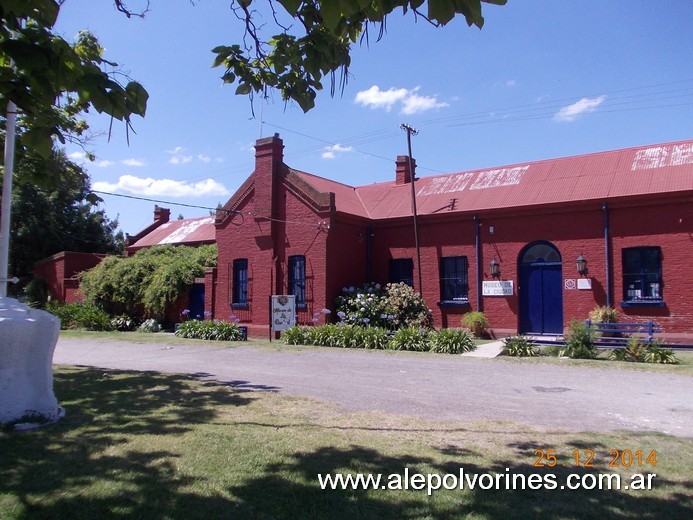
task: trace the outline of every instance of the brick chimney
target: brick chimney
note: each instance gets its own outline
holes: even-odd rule
[[[272,216],[272,212],[276,205],[276,193],[280,175],[283,168],[283,154],[284,144],[278,133],[273,136],[268,138],[257,139],[255,147],[254,196],[254,210],[257,218]]]
[[[400,185],[405,184],[411,182],[412,175],[409,169],[409,157],[405,155],[397,156],[396,163],[396,185]],[[416,168],[416,161],[412,157],[412,168],[415,176]]]
[[[155,204],[154,213],[154,222],[156,223],[163,224],[169,222],[170,216],[170,209],[161,207]]]

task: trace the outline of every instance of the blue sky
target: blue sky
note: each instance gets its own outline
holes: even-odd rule
[[[355,47],[349,81],[343,93],[331,99],[327,82],[314,110],[305,115],[297,106],[285,105],[277,93],[263,104],[256,100],[254,119],[248,98],[234,95],[235,86],[221,85],[222,70],[211,68],[213,46],[238,42],[243,32],[225,0],[153,0],[145,19],[129,19],[116,12],[109,1],[66,0],[56,30],[69,40],[81,29],[92,30],[106,49],[106,56],[150,91],[147,116],[135,119],[128,145],[124,125],[115,123],[108,140],[109,118],[92,113],[88,118],[95,135],[87,147],[97,158],[94,163],[83,161],[80,148],[71,144],[66,151],[77,162],[84,162],[96,190],[168,201],[173,216],[195,217],[208,214],[208,210],[177,206],[172,203],[213,207],[226,201],[253,170],[253,142],[278,131],[285,143],[285,162],[292,167],[354,186],[394,179],[395,156],[406,154],[406,135],[398,126],[406,122],[420,131],[411,141],[420,176],[521,163],[530,161],[693,138],[693,4],[690,0],[648,1],[616,0],[585,2],[562,0],[508,0],[506,7],[486,6],[484,29],[468,28],[461,18],[438,30],[399,11],[389,17],[386,36],[378,43],[373,30],[369,47]],[[154,203],[101,194],[108,217],[117,218],[124,232],[134,234],[152,221]],[[135,9],[140,0],[127,3]]]

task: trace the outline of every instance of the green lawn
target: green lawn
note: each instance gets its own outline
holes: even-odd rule
[[[0,430],[0,518],[42,518],[262,518],[432,518],[639,518],[692,518],[691,482],[693,475],[693,441],[657,434],[624,432],[608,433],[565,433],[509,423],[460,421],[451,424],[383,414],[345,413],[331,405],[269,392],[249,392],[188,376],[62,367],[55,372],[55,392],[68,414],[59,424],[23,434]],[[438,490],[428,497],[426,491],[348,490],[320,490],[316,475],[339,472],[396,474],[413,473],[459,474],[460,467],[468,474],[555,474],[560,484],[570,473],[584,474],[608,471],[604,468],[574,467],[572,452],[577,449],[582,456],[593,449],[597,465],[607,464],[610,449],[657,452],[657,466],[612,468],[624,477],[636,473],[656,473],[653,490],[451,490]],[[558,466],[535,468],[536,450],[556,450]]]

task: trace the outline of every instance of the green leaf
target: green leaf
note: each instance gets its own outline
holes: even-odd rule
[[[251,85],[247,83],[240,83],[235,92],[236,95],[246,95],[250,94],[251,90]]]
[[[442,25],[444,25],[454,18],[456,10],[455,9],[455,4],[450,0],[428,0],[428,15],[429,19],[439,22]]]
[[[338,25],[342,17],[342,15],[339,2],[331,1],[322,2],[320,6],[320,12],[322,16],[325,27],[331,32],[334,32]]]
[[[293,16],[298,12],[299,7],[303,0],[279,0],[279,2],[290,15]]]
[[[142,85],[136,82],[129,82],[127,85],[125,90],[129,98],[134,104],[133,112],[143,117],[146,112],[147,103],[149,95]]]

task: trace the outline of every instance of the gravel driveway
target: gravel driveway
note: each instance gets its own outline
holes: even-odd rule
[[[680,375],[603,367],[564,366],[554,363],[523,363],[506,359],[481,359],[439,355],[321,348],[292,350],[247,346],[232,348],[190,345],[136,344],[104,339],[61,339],[56,348],[53,363],[119,369],[197,374],[248,389],[269,390],[336,403],[349,411],[380,411],[443,420],[503,420],[569,431],[657,431],[681,437],[693,437],[693,378]]]

